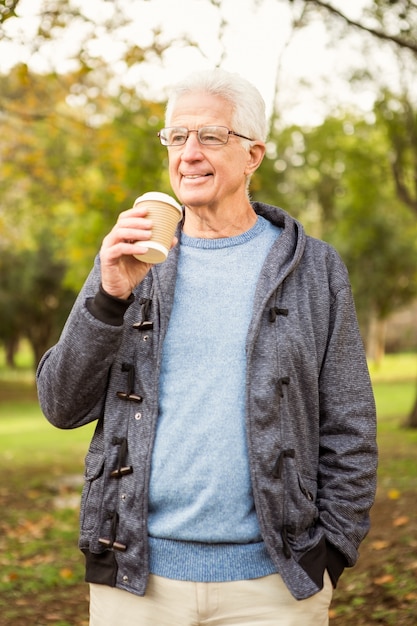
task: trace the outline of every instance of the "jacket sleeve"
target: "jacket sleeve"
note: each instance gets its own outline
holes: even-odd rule
[[[376,433],[376,411],[370,378],[350,287],[345,285],[334,294],[330,314],[329,332],[326,353],[322,363],[319,381],[320,415],[320,435],[318,489],[317,505],[320,512],[319,524],[324,528],[327,541],[345,557],[347,566],[356,563],[358,546],[369,530],[369,511],[375,498],[377,458]]]
[[[70,314],[57,344],[48,350],[39,363],[36,375],[38,394],[40,405],[47,419],[58,428],[69,429],[84,425],[99,418],[103,410],[109,373],[122,338],[123,326],[123,314],[134,298],[123,302],[106,295],[100,287],[100,270],[98,257],[95,265],[79,295]]]

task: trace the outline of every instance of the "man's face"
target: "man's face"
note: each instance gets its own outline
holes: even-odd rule
[[[235,203],[241,202],[246,196],[246,177],[250,154],[244,148],[240,139],[230,134],[228,143],[224,145],[206,146],[200,144],[196,133],[191,133],[183,146],[168,147],[169,163],[169,173],[172,188],[179,200],[187,207],[216,209],[227,203],[229,208]],[[190,130],[196,130],[204,126],[224,126],[231,130],[235,130],[232,126],[232,105],[223,99],[203,92],[182,96],[177,102],[170,121],[169,126],[184,127]]]

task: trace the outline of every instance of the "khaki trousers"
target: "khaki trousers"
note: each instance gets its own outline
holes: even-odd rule
[[[197,583],[172,580],[151,575],[145,596],[141,597],[119,589],[94,584],[90,584],[90,626],[225,626],[229,625],[240,626],[328,626],[328,611],[332,596],[332,584],[326,571],[323,591],[305,600],[297,601],[289,592],[279,575],[275,574],[261,578],[243,581],[215,583]]]

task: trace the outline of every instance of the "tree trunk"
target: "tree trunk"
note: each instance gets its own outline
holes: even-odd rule
[[[387,326],[385,318],[382,320],[377,317],[375,313],[370,313],[366,335],[366,352],[368,359],[372,360],[377,365],[381,362],[385,354],[386,332]]]
[[[15,368],[15,357],[18,349],[19,343],[19,337],[11,337],[4,342],[5,346],[5,350],[6,360],[7,366],[13,369]]]
[[[417,393],[416,395],[414,405],[409,415],[408,420],[406,426],[409,428],[416,428],[417,430]]]
[[[46,315],[42,323],[33,323],[32,327],[27,330],[27,337],[32,349],[34,357],[34,365],[36,369],[43,355],[53,342],[51,338],[53,333],[53,328],[50,318],[49,320]]]

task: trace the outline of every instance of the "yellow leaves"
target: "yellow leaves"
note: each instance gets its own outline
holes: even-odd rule
[[[373,581],[376,585],[381,586],[386,584],[391,583],[394,581],[394,576],[390,574],[385,574],[381,576],[374,579]]]
[[[409,515],[402,514],[398,514],[393,518],[392,525],[395,528],[400,528],[410,523],[410,519]],[[400,500],[401,496],[401,492],[396,488],[392,488],[388,490],[387,495],[388,499],[395,502]]]
[[[132,45],[126,52],[124,56],[124,60],[128,67],[141,63],[146,60],[146,56],[147,50],[137,45]]]
[[[41,539],[51,528],[54,522],[53,516],[48,514],[35,521],[28,519],[22,519],[15,527],[7,529],[7,534],[9,538],[13,538],[22,543],[36,539]]]
[[[391,524],[394,529],[400,529],[404,527],[410,523],[410,516],[403,514],[396,514],[392,519]],[[385,538],[383,539],[375,539],[370,543],[372,550],[379,551],[390,549],[392,545],[392,541]],[[396,501],[400,499],[401,493],[396,489],[391,489],[387,494],[389,499]]]
[[[386,503],[378,517],[374,515],[374,522],[373,531],[376,532],[369,544],[370,550],[375,553],[369,555],[369,561],[372,565],[373,576],[371,578],[375,597],[395,597],[401,599],[401,603],[414,603],[417,598],[417,594],[414,590],[414,584],[413,579],[417,566],[414,549],[417,547],[417,543],[414,539],[415,520],[412,509],[409,504],[409,495],[395,488],[390,488],[386,493]]]
[[[409,523],[410,519],[408,516],[404,515],[398,517],[393,520],[392,525],[395,527],[393,528],[398,528],[406,525]]]
[[[30,82],[29,74],[29,70],[27,64],[25,63],[20,63],[15,66],[15,76],[18,82],[19,86],[27,86]]]
[[[41,496],[41,492],[37,489],[31,489],[27,491],[26,492],[26,496],[30,499],[35,501]]]
[[[378,551],[383,550],[389,548],[391,544],[389,541],[385,540],[376,540],[372,542],[371,541],[371,545],[372,549]]]
[[[387,495],[390,500],[397,500],[400,498],[400,494],[401,495],[399,490],[393,488],[389,490]]]
[[[417,593],[415,592],[411,592],[407,594],[406,594],[404,598],[407,602],[416,602],[417,598]]]
[[[15,582],[19,579],[19,575],[17,572],[13,571],[11,572],[10,572],[4,576],[3,577],[3,581],[6,582]]]
[[[74,577],[74,573],[72,569],[68,568],[62,568],[59,573],[60,577],[65,580],[69,580],[73,578]]]

